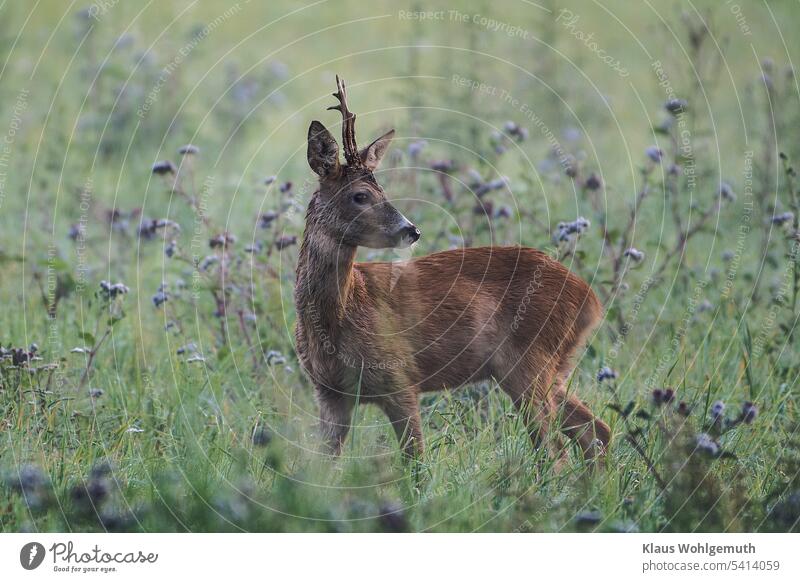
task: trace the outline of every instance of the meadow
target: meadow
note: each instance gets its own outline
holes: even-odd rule
[[[793,69],[800,57],[796,1],[761,2],[483,1],[436,5],[319,1],[312,4],[198,1],[0,4],[0,526],[3,531],[367,531],[528,532],[797,531],[800,518],[799,315],[800,186],[794,168],[800,161],[800,88]],[[317,405],[294,352],[294,273],[306,206],[317,184],[306,160],[306,132],[314,118],[336,131],[341,120],[330,110],[335,73],[347,80],[363,143],[394,127],[398,134],[378,176],[391,200],[424,234],[411,251],[361,251],[361,260],[400,260],[458,246],[523,245],[544,249],[588,281],[605,305],[605,317],[584,351],[568,386],[613,429],[613,442],[596,471],[587,466],[574,446],[567,467],[559,472],[544,450],[535,450],[512,404],[493,382],[423,396],[426,456],[410,463],[401,456],[393,432],[381,412],[362,406],[341,457],[333,460],[319,450]]]

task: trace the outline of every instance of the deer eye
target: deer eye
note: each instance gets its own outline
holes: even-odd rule
[[[357,192],[353,194],[352,198],[355,203],[361,205],[366,204],[369,198],[368,194],[365,192]]]

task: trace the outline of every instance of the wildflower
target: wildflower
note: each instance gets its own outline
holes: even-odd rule
[[[659,388],[655,388],[651,394],[653,403],[657,406],[663,405],[663,391]]]
[[[207,271],[211,266],[219,261],[219,257],[215,255],[208,255],[198,264],[198,269],[202,271]]]
[[[201,363],[205,362],[205,358],[201,355],[199,354],[195,354],[186,359],[186,363]]]
[[[584,525],[595,525],[601,522],[603,518],[601,512],[597,510],[581,511],[575,516],[575,520],[577,524]]]
[[[724,200],[732,202],[736,200],[736,196],[732,188],[729,184],[725,182],[721,182],[719,190],[719,196]]]
[[[260,215],[259,220],[259,226],[263,229],[269,228],[272,223],[278,218],[279,214],[274,211],[268,211]]]
[[[675,121],[674,117],[668,117],[663,119],[658,125],[654,127],[654,131],[667,136],[674,125],[674,121]]]
[[[644,260],[644,252],[641,251],[633,247],[631,247],[624,251],[623,256],[630,258],[633,262],[638,263]]]
[[[696,309],[697,312],[700,313],[713,310],[714,306],[713,305],[708,299],[704,299],[698,306]]]
[[[579,235],[586,231],[590,226],[590,221],[589,221],[583,217],[580,217],[572,222],[560,222],[557,227],[553,237],[554,242],[561,242],[569,240],[575,235]]]
[[[712,423],[717,424],[721,422],[724,416],[725,406],[724,402],[720,400],[716,400],[712,405],[710,412],[710,416]]]
[[[152,300],[155,307],[158,308],[165,303],[168,299],[168,295],[165,290],[160,290],[155,294],[153,295]]]
[[[86,510],[93,510],[96,506],[104,501],[109,497],[110,491],[110,483],[105,477],[98,477],[96,478],[91,478],[87,481],[80,483],[73,488],[70,495],[74,503]]]
[[[455,169],[455,162],[452,160],[439,160],[431,163],[430,168],[435,171],[447,173]]]
[[[779,226],[793,222],[794,218],[794,214],[791,212],[785,212],[778,215],[773,216],[772,223]]]
[[[282,235],[276,239],[274,245],[279,250],[283,250],[297,243],[297,236],[293,235]]]
[[[72,241],[76,240],[84,234],[84,229],[80,227],[80,226],[76,224],[72,224],[69,229],[68,236]]]
[[[504,130],[508,135],[512,137],[518,141],[524,141],[528,137],[528,133],[527,129],[522,127],[516,123],[512,121],[507,121],[504,125]]]
[[[409,144],[408,149],[408,154],[412,159],[416,159],[427,144],[426,140],[415,140]]]
[[[192,144],[187,144],[182,146],[178,149],[178,153],[183,156],[190,155],[197,155],[200,151],[198,147]]]
[[[579,175],[579,170],[578,161],[572,156],[570,156],[563,161],[564,171],[567,176],[571,178],[575,178]]]
[[[670,114],[674,116],[678,116],[686,110],[687,105],[687,101],[683,99],[671,98],[665,104],[665,108]]]
[[[735,257],[735,253],[733,251],[729,250],[725,250],[722,254],[722,260],[725,262],[730,262]]]
[[[119,283],[112,284],[104,280],[100,282],[100,291],[97,293],[107,299],[111,299],[129,293],[129,288],[122,283],[118,282]]]
[[[668,175],[673,176],[678,176],[681,174],[682,170],[681,166],[673,163],[669,167],[667,171]]]
[[[159,161],[153,164],[152,169],[152,173],[158,175],[165,176],[163,175],[173,174],[173,176],[176,172],[176,167],[172,162],[167,160],[162,160],[164,161]]]
[[[285,193],[289,192],[292,188],[293,184],[290,180],[284,183],[278,188],[281,193]]]
[[[101,389],[94,388],[89,390],[89,395],[93,400],[98,398],[102,396],[105,392]]]
[[[395,502],[390,501],[381,503],[379,510],[379,522],[384,530],[393,533],[401,533],[408,530],[408,525],[404,510],[402,506]]]
[[[701,433],[696,436],[696,449],[709,454],[712,456],[717,456],[720,452],[720,446],[711,436],[706,433]]]
[[[506,205],[502,205],[495,213],[495,218],[508,218],[512,216],[512,211],[510,207]]]
[[[177,241],[173,238],[165,247],[165,254],[168,258],[172,258],[176,254],[177,250]]]
[[[226,232],[213,237],[209,240],[209,244],[210,248],[220,248],[225,249],[230,246],[234,244],[236,240],[235,236],[227,232]]]
[[[742,421],[746,424],[751,424],[756,418],[758,414],[758,407],[752,402],[748,401],[744,403],[742,411],[741,416]]]
[[[268,365],[277,365],[284,364],[286,360],[284,356],[278,351],[274,350],[270,350],[266,355],[266,361]]]
[[[269,430],[264,426],[259,424],[254,427],[251,437],[251,441],[254,446],[258,446],[260,447],[269,445],[272,439],[272,436]]]
[[[649,146],[645,151],[645,153],[649,159],[655,163],[659,163],[663,156],[663,151],[659,148],[655,146]]]
[[[602,183],[599,177],[595,173],[591,173],[584,183],[585,188],[590,191],[594,191],[598,190],[602,187]]]
[[[491,217],[493,214],[493,204],[491,200],[479,200],[475,207],[473,209],[473,213],[477,215],[485,215]]]
[[[193,353],[197,353],[197,345],[194,343],[190,343],[180,347],[176,350],[176,354],[181,355],[188,352]]]
[[[501,189],[508,185],[510,180],[506,177],[501,177],[479,185],[475,190],[475,193],[479,198],[492,191]]]
[[[469,184],[470,188],[475,189],[480,186],[483,182],[483,178],[481,174],[477,170],[473,168],[469,168],[467,171],[467,175],[469,178]]]
[[[272,175],[271,176],[267,176],[263,181],[264,185],[268,186],[275,182],[278,176]]]
[[[682,416],[687,417],[689,416],[691,412],[691,408],[686,402],[682,401],[678,403],[677,412]]]
[[[260,241],[256,241],[254,244],[245,246],[244,251],[250,254],[256,254],[261,252],[263,248],[263,243]]]
[[[614,370],[607,366],[602,368],[598,371],[597,378],[598,382],[602,382],[606,380],[613,380],[618,377],[618,373]]]
[[[664,403],[670,403],[674,400],[675,394],[674,390],[670,388],[668,388],[664,390],[663,394],[662,399]]]
[[[18,472],[11,473],[5,477],[5,482],[8,487],[26,494],[33,493],[47,486],[48,480],[43,471],[35,465],[27,464],[20,467]]]

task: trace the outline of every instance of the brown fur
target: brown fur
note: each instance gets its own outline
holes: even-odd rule
[[[573,368],[572,358],[602,316],[602,307],[589,286],[557,261],[534,249],[518,247],[469,248],[442,252],[400,263],[355,263],[357,246],[388,247],[403,243],[396,233],[397,225],[411,225],[393,208],[372,175],[392,136],[390,132],[360,152],[364,165],[344,166],[339,163],[337,143],[322,125],[314,121],[309,131],[309,164],[320,176],[320,189],[310,200],[297,270],[295,299],[298,317],[296,333],[297,350],[301,363],[315,385],[320,408],[321,428],[330,452],[338,455],[347,436],[355,402],[376,404],[387,415],[406,454],[421,455],[424,444],[418,402],[419,393],[456,387],[479,380],[494,378],[522,413],[534,444],[547,444],[560,458],[565,450],[558,436],[547,432],[553,422],[579,443],[587,459],[605,451],[611,432],[575,395],[566,393],[565,382]]]

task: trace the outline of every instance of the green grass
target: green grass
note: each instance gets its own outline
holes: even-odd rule
[[[394,3],[327,2],[292,13],[290,3],[164,3],[147,7],[122,2],[86,21],[58,1],[28,6],[6,3],[0,12],[0,149],[0,347],[26,348],[35,341],[41,359],[14,367],[10,356],[0,363],[0,523],[3,531],[585,531],[796,531],[800,508],[795,270],[786,236],[795,224],[770,226],[771,216],[792,210],[791,184],[777,154],[800,160],[794,128],[800,117],[798,87],[783,69],[800,56],[797,7],[789,1],[742,7],[751,35],[744,35],[730,8],[717,2],[694,3],[711,14],[714,32],[695,54],[679,10],[695,28],[699,17],[690,4],[632,8],[628,2],[569,2],[577,25],[631,73],[623,79],[556,20],[559,8],[546,1],[551,13],[517,2],[445,7],[470,16],[420,22],[401,18]],[[569,386],[614,430],[614,440],[600,471],[590,472],[573,448],[565,471],[532,446],[513,406],[494,385],[471,386],[422,399],[427,455],[412,466],[403,462],[386,420],[372,408],[361,408],[341,459],[319,455],[313,392],[294,355],[292,295],[297,246],[272,247],[276,236],[300,236],[313,181],[305,160],[305,136],[310,119],[336,124],[330,105],[334,72],[347,79],[362,143],[396,126],[395,153],[379,178],[397,205],[424,232],[415,256],[461,244],[522,244],[549,249],[590,282],[607,305],[607,317],[583,355]],[[661,60],[676,96],[686,100],[691,159],[670,145],[681,132],[654,130],[668,117],[653,60]],[[195,270],[192,257],[222,256],[208,241],[226,230],[236,236],[222,315],[218,266]],[[495,210],[508,205],[511,215],[487,221],[469,190],[469,167],[487,181],[506,175],[511,186],[486,195]],[[149,170],[156,160],[182,161],[175,150],[189,142],[202,150],[181,166],[182,197]],[[719,431],[708,423],[710,409],[720,399],[734,419],[745,401],[757,403],[757,419]],[[552,245],[557,223],[582,216],[593,223],[572,252]],[[149,240],[136,235],[141,218],[174,220],[182,229]],[[608,246],[644,250],[643,264],[615,272]],[[431,163],[452,158],[454,202],[445,201]],[[504,35],[471,20],[478,13],[521,28],[527,37]],[[491,138],[509,119],[528,129],[529,138],[520,141]],[[700,432],[709,432],[728,455],[716,457],[694,449]],[[130,292],[109,302],[98,295],[101,280],[126,283]],[[549,137],[580,166],[575,181],[565,175]],[[676,402],[658,407],[650,403],[652,389],[673,388]],[[496,87],[495,95],[470,90],[452,81],[454,75]],[[583,183],[593,171],[603,180],[596,206]],[[668,175],[674,162],[696,169],[696,182]],[[721,180],[730,184],[738,198],[715,207]],[[759,69],[771,57],[774,88],[768,96]],[[661,164],[649,162],[644,148],[657,144],[665,151]],[[684,248],[674,246],[681,232],[702,223]],[[611,384],[595,379],[603,365],[620,374]],[[151,301],[163,281],[170,299],[158,308]],[[406,150],[420,137],[428,142],[416,161]],[[259,214],[280,212],[270,229],[259,228]],[[68,237],[75,224],[85,224],[85,242]],[[630,208],[645,187],[647,191],[628,229]],[[199,219],[186,197],[195,197],[209,223]],[[673,410],[680,401],[692,408],[688,419]],[[258,241],[265,247],[251,256],[243,248]],[[164,253],[173,237],[178,248],[172,258]],[[99,344],[94,357],[76,352]],[[364,252],[364,260],[395,255]],[[198,42],[198,24],[209,32]]]

